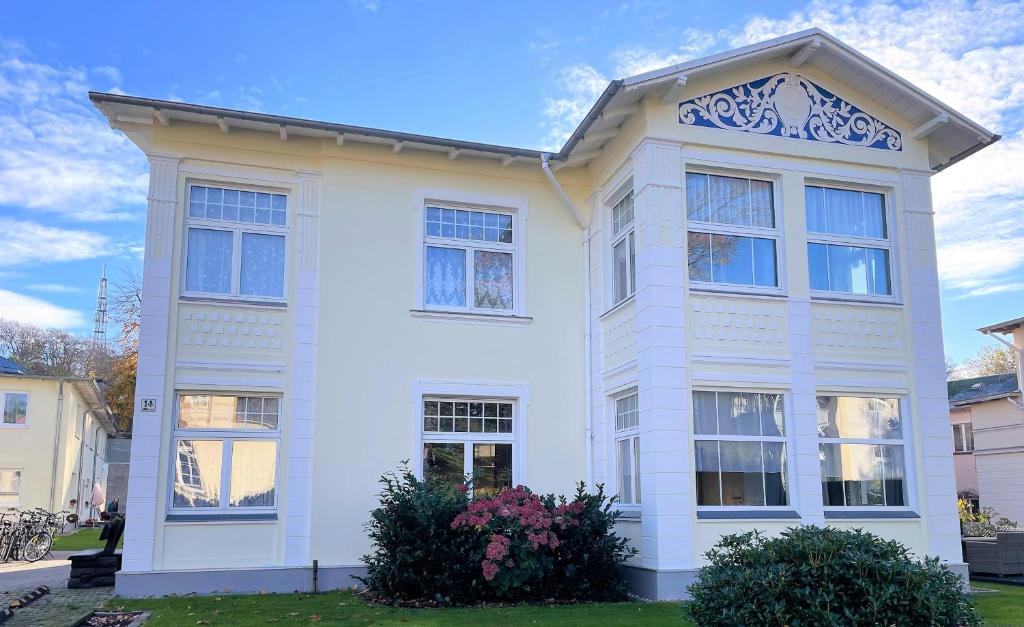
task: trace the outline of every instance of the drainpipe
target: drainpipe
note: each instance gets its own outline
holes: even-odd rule
[[[589,490],[593,487],[593,435],[592,390],[591,338],[592,328],[591,320],[590,251],[590,227],[571,199],[566,193],[549,165],[550,154],[544,153],[541,156],[541,168],[552,187],[563,203],[570,211],[577,223],[583,230],[582,244],[583,248],[584,314],[584,356],[585,416],[586,484]]]
[[[1017,370],[1017,391],[1022,392],[1020,401],[1015,401],[1009,398],[1007,400],[1012,403],[1024,412],[1024,347],[1018,346],[1014,343],[1008,342],[997,333],[989,331],[982,331],[983,334],[996,340],[1016,352]],[[1011,336],[1016,338],[1016,332]]]
[[[51,482],[49,500],[49,506],[52,511],[58,511],[63,508],[55,504],[56,493],[57,471],[60,447],[60,443],[62,419],[64,400],[64,389],[65,381],[63,378],[59,380],[58,403],[56,418],[56,422],[51,477]]]
[[[80,513],[82,505],[82,499],[81,488],[83,477],[83,469],[84,447],[86,433],[84,429],[89,410],[82,413],[82,426],[79,432],[81,433],[80,440],[80,448],[78,456],[78,468],[77,477],[75,513],[81,517]],[[81,520],[76,525],[81,526]]]
[[[98,439],[100,431],[102,427],[98,425],[95,429],[93,445],[92,479],[91,483],[90,500],[90,516],[91,518],[92,508],[96,506],[96,504],[92,502],[92,492],[95,491],[95,486],[97,474],[97,462],[99,443]],[[97,512],[98,517],[99,512]]]

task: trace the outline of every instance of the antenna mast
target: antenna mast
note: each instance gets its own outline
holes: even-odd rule
[[[104,263],[99,281],[96,308],[94,318],[94,326],[92,342],[94,351],[97,351],[106,346],[106,332],[108,319],[106,266]]]

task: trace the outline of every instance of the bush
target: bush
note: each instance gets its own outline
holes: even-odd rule
[[[969,502],[963,499],[958,499],[958,507],[961,530],[961,535],[967,537],[995,537],[998,531],[1016,530],[1019,526],[1016,522],[998,514],[992,507],[981,508],[979,512],[975,512]]]
[[[693,599],[685,605],[688,614],[696,625],[838,625],[980,625],[980,620],[958,576],[939,564],[938,559],[913,560],[903,545],[861,531],[807,526],[788,529],[777,538],[767,538],[758,531],[726,536],[706,555],[711,564],[700,569],[698,580],[688,588]]]
[[[446,605],[488,601],[585,600],[623,600],[627,592],[621,564],[634,552],[612,530],[618,514],[600,487],[597,494],[588,494],[581,483],[572,502],[563,497],[537,496],[522,486],[470,501],[463,486],[425,483],[404,469],[398,475],[388,474],[382,478],[381,506],[372,512],[367,530],[374,543],[374,553],[363,557],[369,573],[361,580],[376,598],[390,602],[427,602]]]

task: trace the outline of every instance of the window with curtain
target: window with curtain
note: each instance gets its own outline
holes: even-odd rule
[[[811,290],[871,296],[889,296],[893,294],[890,270],[892,249],[887,221],[884,194],[872,192],[814,186],[805,186],[805,205],[808,236],[808,261]]]
[[[424,306],[431,309],[456,310],[468,310],[483,313],[510,313],[514,310],[516,237],[513,213],[448,207],[431,204],[425,208],[424,275]]]
[[[22,475],[22,470],[18,469],[0,469],[0,508],[13,508],[19,506]]]
[[[825,507],[902,507],[908,505],[908,491],[906,471],[904,426],[899,398],[837,396],[818,396],[817,401],[818,426],[823,498]]]
[[[177,415],[174,437],[171,510],[183,513],[257,513],[274,511],[277,503],[277,465],[280,436],[281,398],[276,396],[254,395],[249,396],[196,393],[178,394]]]
[[[460,484],[468,478],[471,482],[472,494],[478,496],[495,494],[513,485],[514,420],[515,404],[512,400],[468,398],[425,397],[422,408],[422,467],[425,480]]]
[[[612,208],[611,213],[612,228],[613,286],[613,300],[616,305],[634,294],[636,290],[635,267],[635,236],[633,227],[634,217],[633,190],[629,190]]]
[[[0,397],[3,401],[3,410],[2,421],[0,421],[0,427],[5,426],[21,426],[26,424],[27,420],[28,393],[20,392],[8,392],[4,393],[0,393]]]
[[[615,459],[618,495],[620,505],[639,505],[641,501],[639,464],[639,434],[638,395],[634,392],[614,399],[615,411]]]
[[[186,259],[184,293],[194,295],[266,299],[283,299],[286,262],[287,201],[286,195],[237,189],[192,185],[189,189],[189,201],[186,225]]]
[[[766,180],[690,172],[686,176],[686,186],[688,262],[690,282],[696,286],[728,286],[759,289],[773,289],[779,287],[778,250],[779,231],[776,224],[773,183]]]
[[[788,505],[787,450],[783,396],[779,394],[702,391],[694,391],[693,400],[697,502],[701,506],[742,507],[779,507]]]

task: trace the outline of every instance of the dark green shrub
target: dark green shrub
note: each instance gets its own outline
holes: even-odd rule
[[[962,586],[962,579],[939,564],[937,559],[914,560],[903,545],[861,531],[805,526],[788,529],[777,538],[767,538],[757,531],[726,536],[706,555],[711,564],[700,569],[698,580],[688,588],[693,600],[686,603],[687,615],[698,625],[977,625],[981,622]]]

